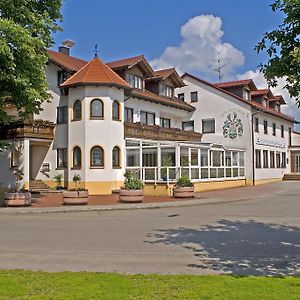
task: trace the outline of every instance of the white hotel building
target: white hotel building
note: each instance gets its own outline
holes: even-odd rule
[[[96,57],[89,62],[70,56],[68,47],[62,46],[58,52],[49,50],[49,60],[46,73],[52,98],[51,103],[44,102],[41,113],[24,122],[16,121],[8,126],[0,127],[0,139],[21,146],[21,151],[9,150],[0,155],[0,184],[2,189],[9,189],[15,185],[14,166],[20,165],[24,174],[23,183],[27,189],[41,181],[51,187],[55,186],[54,175],[63,174],[65,188],[73,187],[72,177],[79,173],[82,179],[81,186],[87,188],[91,194],[110,194],[122,186],[126,169],[135,172],[145,183],[145,193],[155,195],[170,195],[175,180],[183,175],[189,176],[195,184],[195,190],[200,191],[256,184],[282,180],[285,174],[300,172],[300,135],[294,132],[294,119],[282,113],[280,107],[285,103],[283,97],[274,95],[268,90],[258,90],[251,80],[216,84],[209,83],[187,73],[180,77],[175,69],[154,71],[143,55],[106,64]],[[13,108],[8,107],[13,115]]]

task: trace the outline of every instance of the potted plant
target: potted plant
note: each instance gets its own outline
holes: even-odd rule
[[[56,183],[56,190],[61,190],[63,189],[62,184],[63,175],[62,174],[59,174],[55,175],[54,179]]]
[[[124,187],[120,188],[119,199],[120,202],[129,203],[138,203],[143,201],[144,199],[144,185],[142,181],[133,174],[131,172],[127,171],[124,176],[125,180]]]
[[[64,191],[63,192],[63,204],[68,205],[84,205],[88,204],[89,195],[88,190],[85,189],[80,187],[81,176],[78,174],[74,174],[73,179],[74,185],[75,183],[75,188],[70,190]]]
[[[190,198],[194,197],[194,186],[190,179],[186,176],[181,176],[183,177],[179,178],[177,182],[175,187],[173,189],[173,196],[176,198]]]
[[[15,142],[15,141],[10,145],[0,145],[1,151],[2,152],[6,150],[12,149],[15,153],[17,158],[17,166],[14,167],[13,170],[16,182],[16,184],[15,188],[10,191],[5,193],[4,196],[4,205],[8,207],[12,207],[29,206],[31,205],[31,193],[27,190],[25,190],[22,184],[22,182],[24,174],[20,166],[21,164],[21,160],[23,153],[24,144],[21,142]]]

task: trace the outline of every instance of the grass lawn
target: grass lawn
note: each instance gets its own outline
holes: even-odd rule
[[[217,276],[197,276],[181,275],[175,276],[145,275],[125,275],[98,273],[51,273],[20,271],[0,271],[0,299],[57,299],[61,300],[66,299],[139,299],[182,299],[245,299],[249,300],[254,299],[264,300],[271,299],[300,299],[300,278],[287,277],[283,278],[251,277]]]

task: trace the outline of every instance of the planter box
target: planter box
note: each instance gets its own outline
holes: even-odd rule
[[[63,191],[63,204],[66,205],[87,205],[88,203],[89,194],[88,191]]]
[[[144,191],[143,189],[139,190],[131,190],[121,189],[119,193],[119,201],[125,203],[136,203],[143,202],[144,198]]]
[[[173,196],[176,198],[193,198],[194,196],[194,187],[174,187],[173,190]]]
[[[29,192],[25,192],[27,193],[5,193],[4,198],[4,202],[5,206],[10,207],[18,207],[31,206],[31,193]]]

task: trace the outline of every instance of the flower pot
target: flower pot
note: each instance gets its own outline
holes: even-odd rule
[[[144,191],[143,189],[137,190],[131,190],[121,189],[119,193],[119,201],[125,203],[136,203],[143,202],[144,198]]]
[[[88,191],[63,191],[63,204],[66,205],[87,205],[88,203],[89,194]]]
[[[16,193],[5,193],[4,198],[4,202],[5,206],[10,207],[16,207],[31,206],[31,194],[30,192],[20,193],[14,192]]]
[[[194,187],[174,187],[173,190],[173,196],[176,198],[193,198],[194,196]]]

